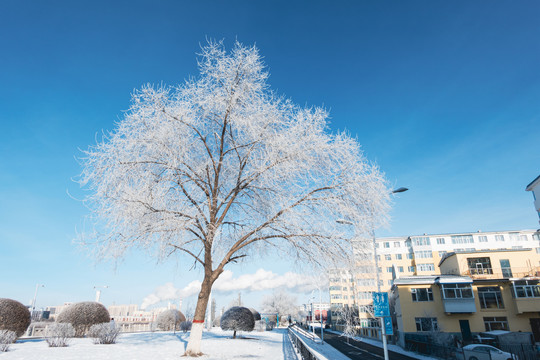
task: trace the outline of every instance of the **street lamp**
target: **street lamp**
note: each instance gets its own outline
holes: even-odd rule
[[[381,292],[380,277],[378,262],[377,248],[376,244],[375,229],[373,228],[371,233],[373,245],[374,253],[375,264],[375,268],[377,287],[377,292],[379,293]],[[388,350],[386,334],[386,330],[383,317],[379,318],[381,330],[382,339],[383,343],[384,359],[387,360],[389,359],[388,354]],[[396,189],[391,192],[393,194],[397,193],[401,193],[410,190],[404,187],[399,187],[401,188]],[[346,224],[355,225],[349,221],[345,220],[337,220],[338,223],[342,224]]]
[[[96,290],[96,295],[95,302],[99,302],[100,300],[101,292],[102,291],[97,289],[101,288],[105,288],[103,289],[110,287],[107,285],[105,286],[96,286],[92,287]]]
[[[44,287],[44,284],[36,284],[35,294],[34,295],[32,303],[32,317],[35,309],[35,308],[37,296],[38,290],[40,287]]]

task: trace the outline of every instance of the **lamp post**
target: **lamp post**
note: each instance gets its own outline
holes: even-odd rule
[[[380,279],[380,275],[378,263],[378,257],[377,250],[375,233],[375,229],[373,227],[371,233],[372,238],[374,253],[375,264],[375,268],[377,287],[377,292],[380,293],[381,291]],[[386,335],[386,331],[384,322],[384,318],[379,318],[381,330],[381,334],[383,343],[384,359],[387,360],[389,359],[388,353],[388,349]],[[396,189],[391,192],[393,194],[397,193],[401,193],[410,190],[404,187],[399,187],[401,188]],[[349,221],[345,220],[337,220],[338,223],[344,224],[355,225]]]
[[[37,296],[38,290],[40,287],[44,287],[46,285],[42,284],[36,284],[35,294],[34,295],[32,303],[32,311],[31,315],[33,316],[33,315],[35,308]]]
[[[94,286],[94,290],[96,290],[96,295],[95,302],[99,302],[100,300],[101,292],[102,291],[98,289],[101,288],[105,288],[103,289],[110,287],[107,285],[105,286]]]

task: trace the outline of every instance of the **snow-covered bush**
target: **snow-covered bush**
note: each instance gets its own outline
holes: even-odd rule
[[[221,328],[224,330],[234,330],[233,338],[236,338],[236,331],[251,331],[254,329],[255,321],[252,313],[250,309],[243,307],[232,307],[224,313],[221,319]]]
[[[15,300],[4,298],[0,298],[0,330],[9,330],[15,332],[17,337],[19,337],[23,335],[27,329],[31,322],[31,318],[30,311],[21,303]]]
[[[157,327],[162,330],[168,331],[175,330],[179,329],[180,323],[187,321],[183,313],[177,310],[173,309],[169,309],[160,313],[157,318],[156,323],[157,321]]]
[[[64,347],[68,346],[70,339],[75,336],[75,330],[73,326],[69,323],[53,323],[48,325],[45,331],[45,337],[46,341],[50,347]]]
[[[0,330],[0,352],[6,352],[8,351],[11,344],[16,340],[17,336],[15,332],[10,330]]]
[[[113,322],[109,323],[104,323],[92,325],[89,329],[88,336],[93,338],[94,344],[115,344],[118,336],[120,332],[120,327],[116,326],[117,325]]]
[[[92,325],[104,323],[108,323],[110,320],[110,316],[108,311],[102,304],[95,302],[79,302],[81,303],[76,303],[69,306],[58,315],[57,322],[60,323],[69,323],[75,328],[75,337],[82,337],[86,334]]]
[[[190,321],[185,321],[180,323],[180,330],[182,330],[184,332],[190,331],[192,327],[192,322]]]

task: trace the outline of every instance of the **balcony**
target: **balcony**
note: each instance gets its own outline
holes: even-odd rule
[[[527,268],[521,267],[514,267],[510,268],[470,268],[461,274],[465,276],[470,276],[473,280],[486,279],[499,279],[516,278],[535,277],[540,276],[540,267]]]
[[[518,313],[535,312],[540,312],[540,287],[538,279],[520,279],[522,280],[512,281],[512,289],[517,311]]]
[[[441,291],[444,310],[447,313],[472,313],[476,312],[476,308],[474,296],[471,283],[441,283]]]

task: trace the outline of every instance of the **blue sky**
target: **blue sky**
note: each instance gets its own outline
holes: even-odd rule
[[[131,92],[147,83],[177,84],[197,74],[196,53],[207,38],[224,39],[229,48],[234,40],[258,46],[268,68],[271,87],[299,104],[324,106],[331,111],[331,130],[346,129],[359,139],[368,158],[378,163],[393,184],[412,189],[396,198],[390,226],[378,231],[381,236],[539,228],[531,194],[523,190],[540,172],[540,4],[535,1],[469,1],[465,2],[421,1],[298,1],[294,2],[266,1],[87,1],[1,1],[0,5],[0,240],[0,295],[28,303],[33,296],[36,283],[47,284],[39,293],[37,306],[93,299],[93,285],[110,285],[103,293],[104,303],[139,303],[158,286],[171,282],[180,289],[199,276],[174,260],[162,265],[142,254],[133,253],[119,264],[95,264],[84,249],[77,248],[72,242],[87,210],[75,199],[83,195],[72,179],[81,171],[75,157],[94,142],[101,130],[111,130],[129,106]],[[281,275],[293,268],[269,259],[268,263],[248,264],[230,268],[236,276],[263,268]],[[255,292],[243,295],[256,306],[262,293]],[[225,306],[231,298],[221,294],[217,306]]]

